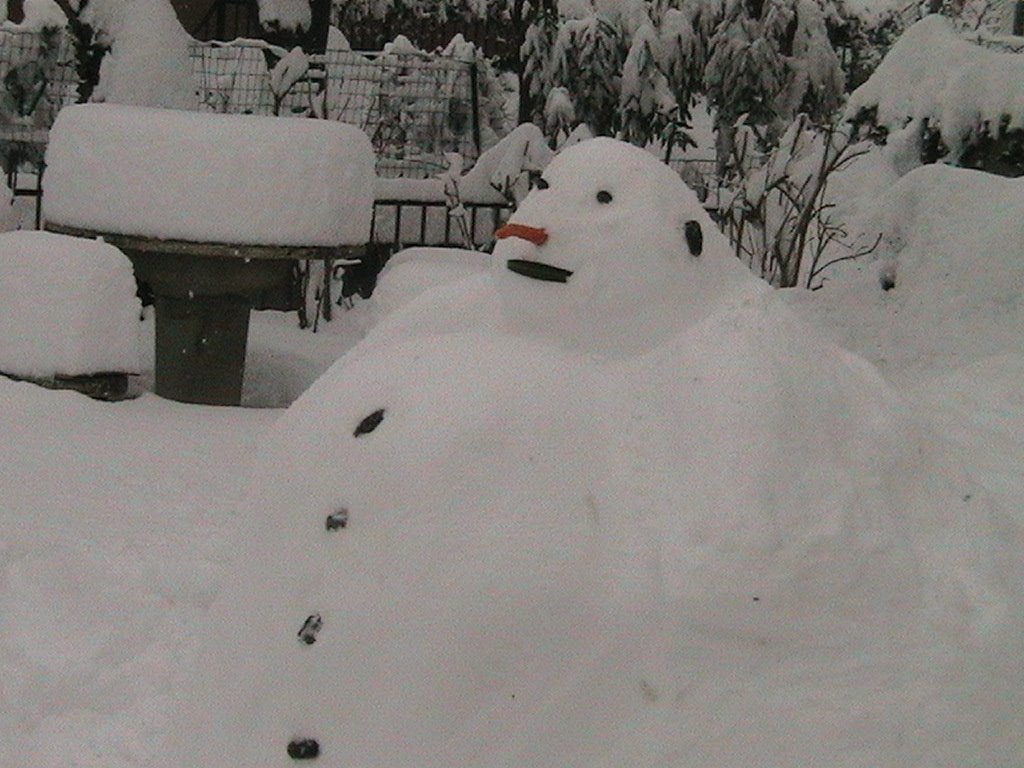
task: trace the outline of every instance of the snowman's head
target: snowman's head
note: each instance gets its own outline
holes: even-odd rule
[[[744,278],[742,267],[730,255],[726,242],[694,194],[671,169],[642,149],[608,138],[597,138],[569,147],[554,159],[505,227],[499,229],[492,266],[505,320],[514,330],[559,337],[581,347],[619,354],[649,347],[662,336],[706,314],[701,310]]]

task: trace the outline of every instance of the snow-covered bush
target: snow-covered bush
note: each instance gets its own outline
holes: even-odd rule
[[[557,14],[554,9],[547,9],[539,12],[524,34],[524,40],[520,52],[521,67],[520,90],[520,120],[530,120],[538,124],[545,124],[547,94],[553,90],[550,84],[550,63],[552,59],[552,52],[558,33],[559,23]]]
[[[694,96],[694,53],[696,33],[691,25],[677,23],[683,20],[683,14],[674,9],[669,9],[652,19],[645,18],[635,33],[623,66],[620,102],[622,138],[642,147],[655,140],[666,146],[666,154],[670,154],[673,145],[685,146],[693,142],[686,131],[689,126],[689,105]]]
[[[578,119],[587,124],[595,135],[615,135],[621,124],[619,107],[622,67],[628,50],[627,40],[611,18],[594,14],[582,19],[570,19],[562,24],[552,49],[551,83],[565,88],[571,96]]]
[[[898,133],[909,137],[920,162],[944,161],[1014,175],[1024,173],[1024,56],[988,49],[960,37],[952,21],[934,14],[916,23],[901,36],[871,78],[851,95],[845,114],[856,128],[883,144]]]
[[[258,10],[260,23],[265,29],[294,31],[309,28],[311,21],[311,12],[309,0],[258,0]]]
[[[769,282],[780,287],[818,287],[824,270],[834,264],[863,256],[873,250],[877,242],[859,242],[852,237],[845,223],[836,213],[836,205],[827,192],[831,178],[868,150],[853,145],[849,134],[832,129],[816,130],[804,114],[792,123],[764,162],[741,178],[733,194],[721,212],[726,231],[738,257]]]

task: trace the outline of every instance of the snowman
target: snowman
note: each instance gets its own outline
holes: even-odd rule
[[[578,145],[558,157],[500,235],[491,272],[425,294],[391,317],[298,400],[274,427],[247,497],[238,562],[211,611],[192,690],[179,722],[178,763],[209,768],[314,765],[336,768],[442,768],[884,764],[896,752],[920,765],[947,758],[962,740],[955,714],[969,710],[979,689],[950,672],[972,642],[999,626],[1006,606],[997,587],[980,492],[945,457],[869,365],[818,340],[737,264],[691,192],[667,169],[643,151],[600,138]],[[908,735],[906,712],[919,713],[928,727]]]

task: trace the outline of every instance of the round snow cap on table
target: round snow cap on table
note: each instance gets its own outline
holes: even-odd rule
[[[369,239],[373,203],[374,155],[369,139],[360,129],[334,121],[202,113],[108,104],[85,104],[63,108],[50,132],[43,214],[49,223],[80,229],[174,240],[247,244],[322,246],[361,245]]]

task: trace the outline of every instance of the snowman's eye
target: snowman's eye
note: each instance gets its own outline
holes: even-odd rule
[[[612,194],[606,190],[601,190],[596,194],[596,198],[599,203],[606,204],[612,202],[613,198]]]
[[[535,178],[533,186],[539,190],[545,190],[549,188],[549,183],[542,177],[539,176]]]

